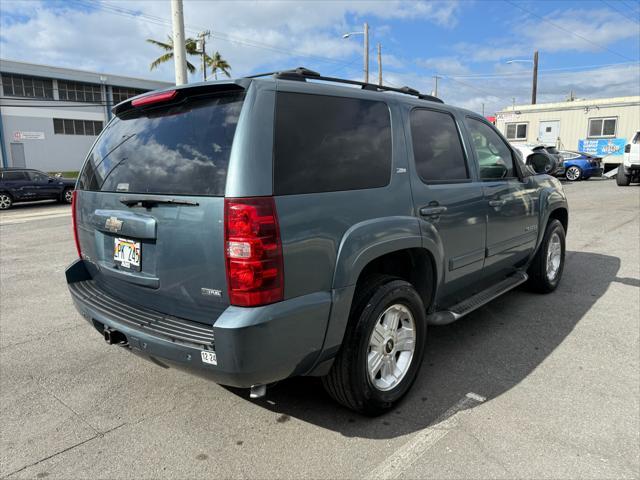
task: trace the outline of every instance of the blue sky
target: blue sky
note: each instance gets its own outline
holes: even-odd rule
[[[505,0],[348,2],[330,1],[259,1],[213,2],[185,1],[185,22],[188,36],[206,28],[212,31],[208,49],[219,50],[232,66],[234,76],[303,65],[326,74],[362,79],[362,36],[342,39],[342,32],[361,30],[363,21],[369,22],[371,35],[371,81],[377,78],[375,43],[382,43],[384,82],[395,86],[408,85],[429,93],[434,87],[433,75],[440,76],[438,93],[445,101],[479,111],[484,107],[487,115],[509,104],[529,102],[532,64],[524,62],[506,64],[510,59],[529,60],[536,49],[540,52],[539,102],[561,100],[572,90],[580,98],[640,95],[640,2],[632,0],[534,1]],[[148,65],[160,52],[144,39],[148,38],[164,39],[170,31],[170,6],[168,1],[139,0],[94,2],[87,0],[49,1],[1,0],[0,5],[0,56],[4,58],[172,81],[173,66],[169,64],[151,72]],[[199,71],[192,80],[202,78]]]

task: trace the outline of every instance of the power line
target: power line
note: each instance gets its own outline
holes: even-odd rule
[[[600,1],[608,7],[616,11],[617,12],[626,19],[633,22],[638,23],[639,23],[638,20],[633,20],[629,17],[629,13],[618,9],[613,3],[609,3],[609,2],[605,0]]]
[[[580,39],[601,49],[626,59],[629,60],[633,60],[633,59],[594,42],[585,37],[563,27],[551,21],[546,18],[535,13],[510,0],[502,0],[507,3],[523,11],[528,14],[548,23],[556,28],[572,35]]]
[[[598,68],[607,67],[612,68],[627,65],[636,65],[640,66],[640,62],[635,61],[625,62],[607,64],[589,65],[568,67],[549,69],[540,69],[538,73],[556,72],[575,71],[593,68]],[[493,78],[517,76],[529,76],[532,74],[528,69],[527,71],[496,73],[479,74],[457,75],[449,75],[449,77],[456,78]]]

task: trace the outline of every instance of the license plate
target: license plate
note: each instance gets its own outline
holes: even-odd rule
[[[114,243],[114,260],[116,264],[126,268],[134,269],[139,271],[141,266],[141,246],[140,242],[122,238],[115,238]]]
[[[217,356],[215,352],[209,351],[201,351],[201,358],[203,363],[211,364],[213,365],[217,365]]]

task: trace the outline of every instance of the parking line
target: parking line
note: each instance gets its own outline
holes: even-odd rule
[[[435,424],[422,430],[406,443],[399,448],[376,467],[364,478],[369,479],[396,479],[406,471],[421,457],[458,425],[458,412],[476,406],[487,399],[475,393],[469,392],[437,420]]]
[[[18,224],[20,224],[38,220],[53,218],[66,217],[71,215],[71,212],[65,212],[61,213],[51,213],[41,214],[37,215],[31,214],[27,216],[18,216],[6,217],[6,220],[0,222],[0,226]]]

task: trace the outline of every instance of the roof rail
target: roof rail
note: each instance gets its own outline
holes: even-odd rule
[[[298,81],[317,80],[361,86],[362,89],[373,91],[390,91],[414,96],[420,99],[431,101],[439,103],[444,103],[440,98],[430,95],[420,93],[419,91],[407,86],[399,88],[339,78],[333,77],[327,77],[323,76],[319,73],[303,67],[289,70],[270,72],[252,75],[245,78],[255,78],[267,76],[273,76],[278,79],[294,80]]]

